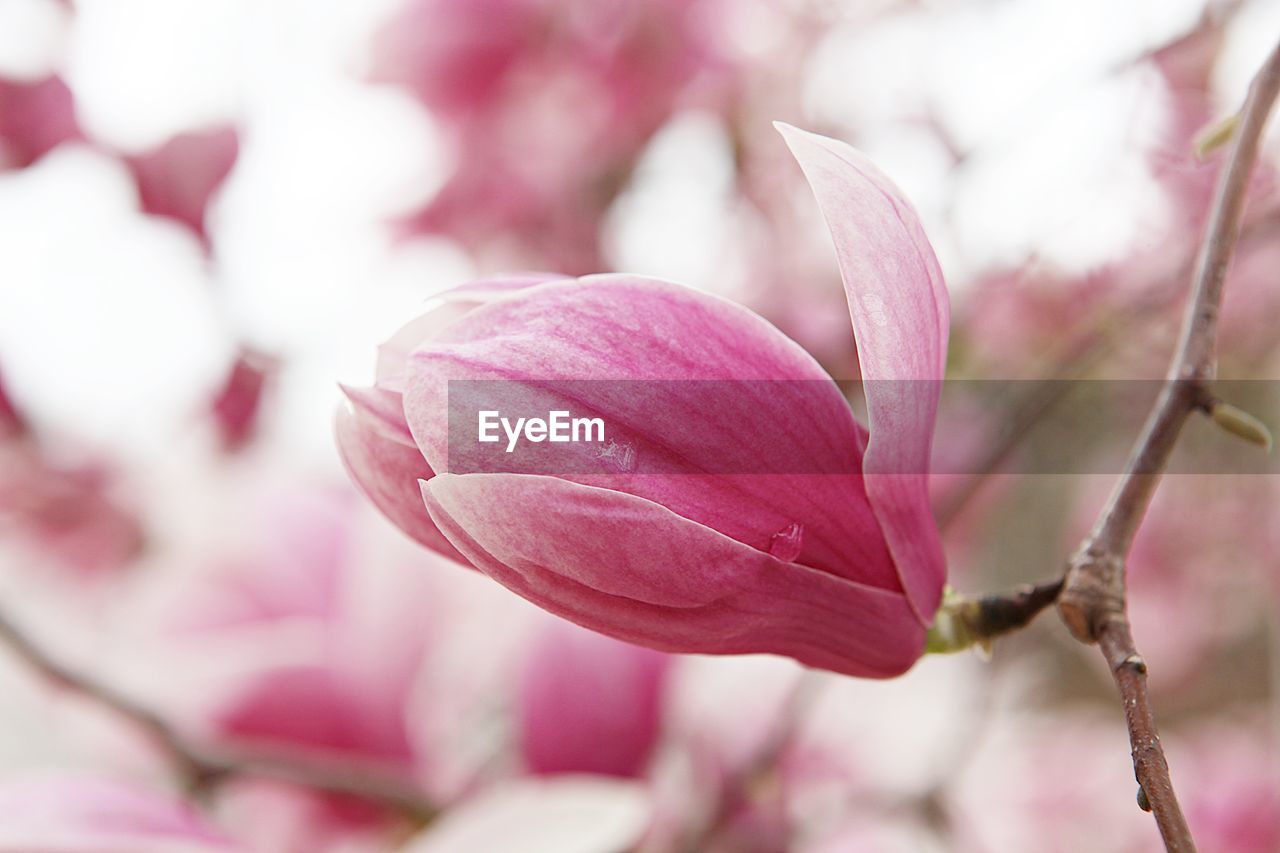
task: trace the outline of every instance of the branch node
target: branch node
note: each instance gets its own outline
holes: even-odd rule
[[[1129,655],[1119,662],[1114,669],[1128,668],[1139,674],[1147,674],[1147,664],[1140,654],[1134,653]]]
[[[1064,586],[1057,603],[1060,616],[1076,639],[1087,644],[1097,643],[1104,623],[1116,616],[1124,616],[1124,562],[1122,557],[1098,550],[1091,544],[1087,544],[1072,558],[1064,578]]]

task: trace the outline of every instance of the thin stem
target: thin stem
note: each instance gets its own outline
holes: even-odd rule
[[[1035,586],[1024,585],[1008,593],[971,596],[949,591],[945,594],[928,634],[926,650],[931,653],[952,653],[978,646],[987,648],[994,638],[1025,627],[1041,612],[1055,603],[1063,588],[1063,580],[1059,578]]]
[[[1199,255],[1179,342],[1163,389],[1130,456],[1127,466],[1093,529],[1069,564],[1058,605],[1061,616],[1078,640],[1098,643],[1122,697],[1142,804],[1152,811],[1168,851],[1195,851],[1194,842],[1177,801],[1147,695],[1145,663],[1136,650],[1125,611],[1124,561],[1187,418],[1196,410],[1206,409],[1213,399],[1207,383],[1213,378],[1218,314],[1226,272],[1239,235],[1248,180],[1258,153],[1262,131],[1280,88],[1280,45],[1276,46],[1251,84],[1229,161],[1220,178],[1204,242]]]
[[[185,790],[193,794],[205,794],[234,777],[254,776],[288,782],[320,792],[349,796],[377,804],[418,821],[430,820],[436,809],[416,790],[385,773],[343,762],[222,753],[210,753],[192,744],[158,714],[112,687],[59,662],[4,611],[0,609],[0,642],[36,674],[56,687],[67,690],[94,703],[127,721],[147,736],[173,768]]]

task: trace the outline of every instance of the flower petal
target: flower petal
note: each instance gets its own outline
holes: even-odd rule
[[[478,568],[527,600],[592,630],[660,650],[722,654],[765,652],[790,656],[806,664],[855,676],[889,677],[907,670],[923,650],[924,631],[904,596],[780,560],[731,539],[643,498],[548,477],[512,474],[440,475],[423,484],[423,495],[435,523]]]
[[[526,273],[491,277],[474,281],[446,290],[429,301],[434,305],[424,313],[400,328],[395,334],[378,348],[376,375],[378,381],[390,380],[402,371],[411,352],[417,347],[474,309],[489,302],[528,287],[565,278],[554,273]]]
[[[339,453],[352,479],[372,502],[399,528],[419,543],[463,564],[468,563],[438,530],[423,507],[418,480],[432,478],[435,474],[412,441],[398,440],[386,422],[352,406],[344,406],[338,412],[335,428]]]
[[[626,454],[627,464],[610,468],[597,445],[539,445],[544,453],[577,454],[581,465],[525,470],[521,473],[554,473],[570,480],[638,495],[749,546],[852,580],[896,591],[902,589],[858,474],[862,433],[837,386],[808,354],[761,318],[739,306],[674,284],[630,276],[604,275],[542,285],[476,310],[413,353],[404,399],[407,422],[425,457],[437,472],[467,473],[492,469],[451,465],[449,441],[449,382],[464,379],[511,380],[509,394],[547,402],[544,412],[564,408],[577,417],[601,417],[607,425],[607,439]]]
[[[929,504],[927,486],[928,461],[945,362],[949,324],[949,303],[941,270],[915,210],[897,188],[868,158],[847,144],[778,123],[778,128],[804,171],[830,229],[848,299],[869,413],[869,438],[863,463],[867,495],[881,524],[903,584],[921,621],[930,622],[939,603],[946,572],[941,545]]]

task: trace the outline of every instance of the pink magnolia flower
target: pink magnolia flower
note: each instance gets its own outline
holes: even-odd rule
[[[7,779],[0,787],[0,851],[59,851],[63,853],[120,853],[224,851],[243,849],[209,826],[190,807],[175,798],[122,782],[104,778],[65,776]]]
[[[547,624],[534,641],[521,674],[517,711],[522,754],[527,768],[535,774],[588,773],[625,777],[642,775],[660,737],[664,695],[671,658],[654,650],[627,644],[557,619]]]
[[[79,138],[80,132],[76,121],[72,93],[61,78],[54,76],[35,82],[17,81],[0,78],[0,170],[7,168],[23,168],[33,163],[64,142]]]
[[[143,211],[151,215],[172,219],[186,226],[207,246],[208,242],[205,226],[205,213],[213,195],[221,186],[235,164],[239,151],[238,133],[232,127],[219,127],[208,130],[178,134],[152,150],[126,159],[136,182]]]
[[[587,628],[661,650],[712,653],[772,652],[842,673],[875,677],[898,675],[918,658],[940,597],[946,568],[927,496],[927,468],[948,333],[948,301],[939,267],[914,210],[893,184],[863,155],[843,143],[780,125],[809,180],[832,231],[849,302],[867,398],[869,429],[857,423],[840,391],[811,356],[765,321],[742,307],[668,282],[623,275],[479,282],[447,296],[448,316],[432,313],[404,328],[384,353],[374,388],[348,392],[355,407],[339,416],[338,441],[354,478],[394,522],[432,548],[454,553],[520,595]],[[449,472],[448,385],[458,379],[514,380],[532,389],[563,380],[666,380],[658,394],[591,392],[571,405],[626,427],[625,442],[600,458],[596,471],[564,475]],[[683,380],[767,380],[735,396],[719,396],[716,410],[705,412],[701,383]],[[763,466],[763,474],[706,474],[702,455]],[[687,459],[671,449],[672,437],[693,432],[699,449]],[[419,479],[426,510],[409,498]]]

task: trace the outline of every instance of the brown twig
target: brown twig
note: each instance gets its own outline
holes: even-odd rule
[[[1061,578],[1033,586],[1024,585],[1008,593],[971,596],[950,591],[946,593],[929,630],[926,648],[929,653],[948,653],[962,651],[977,646],[988,648],[994,638],[1025,627],[1041,612],[1056,602],[1064,584]]]
[[[1247,185],[1260,144],[1261,133],[1280,88],[1280,45],[1276,46],[1251,85],[1230,157],[1220,178],[1204,243],[1200,252],[1180,339],[1164,388],[1130,456],[1126,468],[1093,529],[1068,566],[1058,604],[1060,614],[1074,635],[1083,642],[1098,643],[1123,699],[1141,805],[1152,811],[1168,851],[1195,851],[1194,842],[1177,801],[1147,695],[1146,664],[1136,650],[1125,611],[1124,564],[1136,532],[1186,420],[1194,411],[1207,409],[1213,398],[1208,383],[1213,379],[1217,321],[1226,271],[1238,238]]]
[[[283,781],[320,792],[348,796],[382,806],[417,821],[429,820],[437,811],[419,791],[383,772],[346,762],[245,754],[215,753],[197,747],[155,712],[117,690],[56,660],[5,612],[0,609],[0,644],[8,648],[17,658],[48,683],[82,697],[132,724],[151,741],[172,767],[185,791],[202,796],[233,777],[258,777]]]
[[[1058,579],[1034,585],[1023,586],[1006,595],[989,595],[977,599],[977,623],[985,637],[993,637],[1025,627],[1042,611],[1056,602],[1061,593],[1063,581]]]

